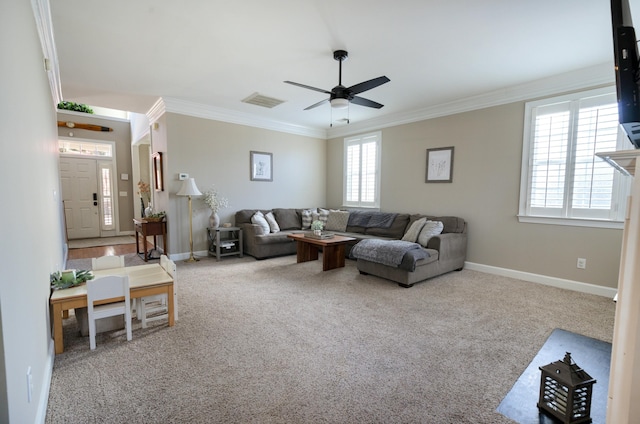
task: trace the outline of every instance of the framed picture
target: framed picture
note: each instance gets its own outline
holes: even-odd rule
[[[250,151],[250,181],[273,181],[273,158],[272,153]]]
[[[453,165],[453,161],[454,147],[446,147],[444,148],[439,148],[427,149],[426,166],[426,183],[452,183]]]
[[[153,163],[153,168],[155,191],[164,191],[163,176],[163,170],[162,153],[158,152],[152,155]]]

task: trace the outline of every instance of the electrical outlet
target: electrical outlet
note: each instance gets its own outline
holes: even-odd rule
[[[578,258],[577,261],[577,268],[582,269],[586,269],[586,259],[584,258]]]

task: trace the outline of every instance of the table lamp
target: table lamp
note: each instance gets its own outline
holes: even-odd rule
[[[190,257],[184,262],[194,262],[199,260],[194,257],[193,250],[192,223],[192,196],[198,196],[203,195],[196,186],[194,178],[187,178],[183,183],[180,189],[175,195],[182,196],[188,196],[189,214],[189,231]]]

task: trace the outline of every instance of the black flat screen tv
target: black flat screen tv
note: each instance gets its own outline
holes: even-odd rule
[[[630,12],[629,0],[611,0],[611,7],[616,84],[619,114],[619,121],[626,134],[635,148],[640,148],[640,112],[639,63],[638,46]]]

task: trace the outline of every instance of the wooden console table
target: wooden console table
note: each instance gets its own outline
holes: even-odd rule
[[[146,263],[150,259],[160,259],[158,258],[152,258],[150,253],[154,250],[157,250],[157,236],[162,236],[163,244],[163,254],[168,255],[166,233],[166,220],[155,222],[150,222],[143,219],[137,219],[133,218],[136,235],[136,251],[138,255],[143,255],[142,257]],[[154,240],[154,248],[149,251],[147,249],[147,236],[153,236]],[[143,238],[143,252],[140,251],[139,244],[139,235],[141,234]]]

